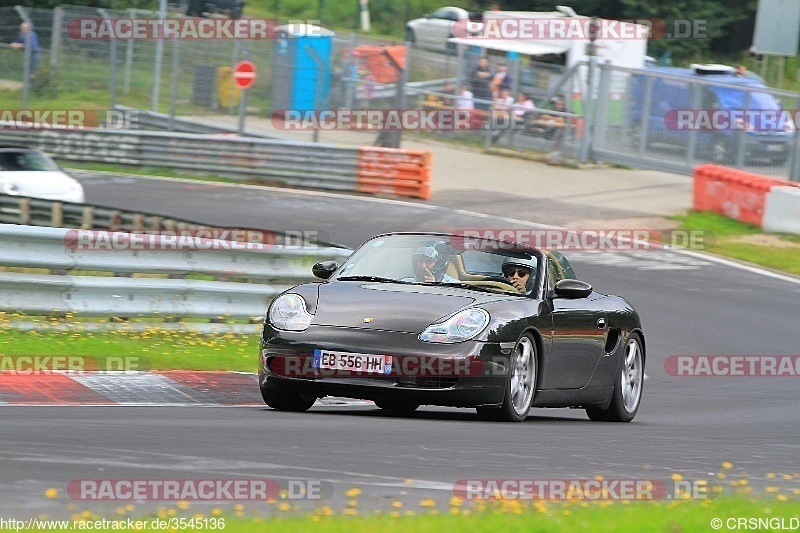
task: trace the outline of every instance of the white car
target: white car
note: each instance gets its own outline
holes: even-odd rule
[[[83,188],[79,182],[64,172],[60,168],[53,160],[39,150],[15,147],[0,147],[0,193],[8,195],[29,197],[77,203],[84,203],[85,197]]]
[[[431,14],[427,14],[422,18],[409,21],[406,25],[405,40],[417,46],[438,50],[453,49],[452,45],[448,42],[449,38],[456,36],[454,30],[456,23],[460,21],[465,31],[467,27],[466,23],[470,20],[470,14],[467,10],[456,7],[442,7]]]

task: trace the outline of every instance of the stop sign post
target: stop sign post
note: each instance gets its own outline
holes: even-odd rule
[[[238,63],[234,70],[233,77],[235,82],[243,91],[242,97],[240,101],[239,118],[239,125],[238,130],[240,135],[244,133],[244,124],[246,109],[246,102],[247,90],[252,86],[256,79],[256,71],[255,66],[252,62],[244,60]]]

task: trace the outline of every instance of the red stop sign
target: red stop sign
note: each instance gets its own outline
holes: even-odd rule
[[[255,65],[249,61],[242,61],[237,64],[233,75],[235,81],[242,89],[246,89],[253,85],[256,78]]]

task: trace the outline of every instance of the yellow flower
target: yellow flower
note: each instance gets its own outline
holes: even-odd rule
[[[675,481],[679,481],[683,480],[683,476],[681,474],[677,473],[673,473],[671,477],[672,480]]]
[[[722,463],[722,468],[723,468],[727,470],[731,469],[733,467],[732,463],[726,461]]]
[[[427,498],[429,499],[422,500],[419,504],[423,507],[434,507],[436,506],[436,502],[432,498]]]
[[[54,488],[48,488],[45,492],[45,496],[50,499],[57,498],[58,496],[58,490]]]
[[[360,495],[362,491],[358,488],[352,488],[345,492],[348,497],[352,498],[356,497]]]

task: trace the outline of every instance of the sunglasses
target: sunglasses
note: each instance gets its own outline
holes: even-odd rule
[[[520,268],[518,269],[508,269],[505,273],[506,277],[510,278],[516,275],[518,277],[524,277],[529,275],[531,273],[526,269]]]

